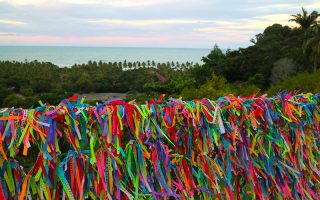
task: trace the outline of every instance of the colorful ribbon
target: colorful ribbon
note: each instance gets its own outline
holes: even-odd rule
[[[0,110],[0,199],[25,199],[25,197],[47,199],[145,199],[271,199],[285,198],[290,199],[320,199],[320,94],[307,94],[293,95],[283,92],[273,97],[259,96],[246,97],[224,96],[215,101],[207,99],[184,101],[171,98],[167,100],[157,99],[141,104],[115,99],[95,106],[91,106],[76,98],[64,99],[57,107],[46,104],[33,109],[5,108]]]

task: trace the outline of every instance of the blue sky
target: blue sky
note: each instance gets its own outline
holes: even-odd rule
[[[304,1],[288,0],[270,0],[266,1],[256,0],[128,0],[0,0],[0,45],[57,45],[80,46],[108,46],[163,47],[210,48],[216,43],[223,48],[236,48],[250,45],[249,40],[257,34],[262,32],[264,28],[275,23],[279,23],[294,26],[294,22],[289,24],[290,14],[300,13],[302,5],[309,11],[320,10],[320,1],[308,0]]]

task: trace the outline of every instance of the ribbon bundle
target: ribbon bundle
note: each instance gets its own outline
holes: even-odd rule
[[[140,104],[116,99],[94,106],[83,103],[83,99],[72,98],[63,100],[58,106],[45,105],[32,109],[0,108],[0,199],[23,199],[27,198],[54,199],[188,199],[273,199],[277,198],[300,199],[319,199],[320,189],[320,105],[320,94],[309,94],[293,95],[284,92],[274,97],[259,96],[245,97],[224,96],[215,101],[207,99],[184,101],[177,99],[162,100],[161,98]]]

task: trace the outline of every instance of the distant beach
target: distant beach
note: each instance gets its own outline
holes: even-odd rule
[[[34,60],[50,62],[61,67],[70,66],[74,64],[81,64],[86,63],[90,60],[94,61],[113,62],[122,62],[125,60],[132,62],[137,61],[148,61],[146,60],[154,61],[159,63],[164,62],[186,62],[201,63],[201,58],[209,53],[211,49],[182,48],[153,48],[131,47],[79,47],[47,46],[0,46],[0,60],[21,61],[29,60],[30,61]]]

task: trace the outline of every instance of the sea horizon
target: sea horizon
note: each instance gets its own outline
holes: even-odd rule
[[[35,45],[25,45],[21,44],[17,45],[1,45],[0,43],[0,47],[71,47],[88,48],[141,48],[166,49],[194,49],[211,50],[214,46],[214,44],[212,48],[198,47],[169,47],[171,46],[166,47],[146,46],[97,46],[77,45],[43,45],[39,44]]]
[[[135,61],[145,62],[149,60],[159,63],[166,62],[177,62],[184,63],[186,62],[201,63],[201,58],[208,55],[211,49],[201,48],[192,48],[170,47],[122,47],[114,46],[116,47],[96,46],[68,46],[64,45],[59,46],[37,45],[4,45],[0,47],[0,60],[21,61],[31,61],[36,60],[46,62],[50,62],[61,67],[69,67],[75,64],[83,64],[89,61],[116,62],[122,62],[126,60],[128,62],[137,62]]]

